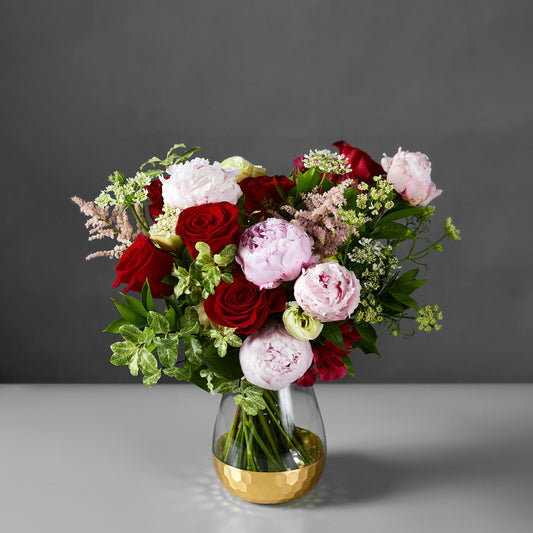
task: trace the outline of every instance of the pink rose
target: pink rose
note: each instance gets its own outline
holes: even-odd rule
[[[312,240],[302,229],[282,219],[269,218],[246,229],[242,234],[236,256],[236,261],[241,267],[247,280],[264,289],[272,289],[284,281],[296,279],[300,274],[303,267],[315,262],[312,252]]]
[[[281,323],[272,323],[272,324],[249,335],[240,347],[239,357],[241,368],[245,377],[250,383],[268,390],[280,390],[302,377],[313,362],[313,352],[310,342],[306,340],[298,340],[288,334]]]
[[[306,314],[323,322],[331,322],[343,320],[353,313],[359,304],[360,298],[360,284],[353,272],[333,261],[326,261],[307,268],[296,281],[294,287],[294,296],[299,305]]]
[[[402,197],[413,206],[426,206],[432,200],[441,194],[443,190],[437,189],[431,178],[431,164],[427,155],[417,152],[402,151],[400,147],[397,153],[392,157],[388,157],[385,153],[381,162],[383,167],[387,173],[387,180]]]

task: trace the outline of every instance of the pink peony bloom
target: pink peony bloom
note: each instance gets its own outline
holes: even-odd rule
[[[281,323],[274,323],[249,335],[240,347],[239,357],[241,368],[245,377],[250,383],[268,390],[280,390],[302,377],[313,362],[313,351],[309,341],[296,339],[288,334]]]
[[[264,289],[272,289],[284,281],[296,279],[300,275],[302,268],[316,261],[312,253],[312,239],[300,228],[282,219],[269,218],[246,229],[241,237],[235,261],[241,266],[247,280]]]
[[[307,268],[296,281],[294,287],[294,295],[297,302],[306,314],[323,322],[331,322],[343,320],[352,314],[359,304],[360,298],[360,284],[353,272],[333,261],[326,261]]]
[[[234,205],[243,194],[236,180],[239,170],[232,168],[226,170],[221,167],[220,163],[215,162],[211,165],[207,159],[195,158],[183,163],[172,165],[167,168],[169,178],[161,178],[163,199],[165,204],[181,210],[194,206],[210,203],[228,202]]]
[[[388,157],[385,153],[381,162],[383,167],[387,173],[387,180],[402,197],[413,206],[426,206],[432,200],[441,194],[443,190],[437,189],[431,178],[431,164],[427,156],[419,152],[413,152],[403,151],[400,147],[397,153],[392,157]]]

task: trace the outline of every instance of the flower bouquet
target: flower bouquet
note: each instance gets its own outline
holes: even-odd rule
[[[442,237],[431,241],[428,228],[435,208],[428,204],[442,193],[433,182],[427,155],[400,150],[392,157],[384,156],[380,164],[363,151],[342,141],[333,144],[337,151],[313,150],[296,158],[287,175],[269,175],[266,169],[237,156],[216,163],[194,156],[199,147],[187,150],[183,144],[174,145],[164,158],[151,157],[131,179],[118,171],[109,176],[109,184],[93,202],[72,198],[88,218],[89,239],[115,238],[116,246],[87,256],[118,258],[114,287],[124,284],[123,301],[113,299],[120,316],[104,330],[123,337],[112,345],[111,364],[127,366],[134,377],[141,373],[145,386],[155,385],[163,375],[190,382],[213,394],[219,393],[230,399],[231,414],[215,433],[214,456],[223,465],[249,472],[276,473],[312,468],[325,456],[324,431],[300,425],[296,419],[297,400],[290,397],[290,390],[309,390],[316,380],[333,381],[354,374],[350,353],[355,350],[378,355],[376,326],[407,337],[417,330],[439,330],[442,317],[437,305],[419,306],[412,293],[426,281],[418,275],[431,251],[441,251],[444,238],[459,240],[459,232],[448,217]]]

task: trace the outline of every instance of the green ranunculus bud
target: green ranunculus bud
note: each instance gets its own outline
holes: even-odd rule
[[[300,308],[296,302],[289,302],[286,309],[283,314],[282,320],[286,330],[291,336],[299,340],[312,340],[318,337],[322,331],[323,325],[320,321],[304,313]]]
[[[221,164],[222,169],[235,168],[240,171],[236,179],[237,183],[249,177],[253,177],[253,178],[266,175],[266,169],[260,166],[257,166],[240,156],[234,156],[224,160]]]

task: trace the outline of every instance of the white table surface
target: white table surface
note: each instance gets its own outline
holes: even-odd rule
[[[224,491],[213,470],[211,455],[211,434],[219,399],[189,385],[158,385],[150,389],[133,385],[0,385],[0,533],[53,532],[57,533],[120,532],[306,532],[438,533],[442,532],[533,533],[533,385],[320,385],[315,388],[326,426],[328,455],[323,478],[312,492],[295,502],[274,506],[263,506],[244,502]]]

